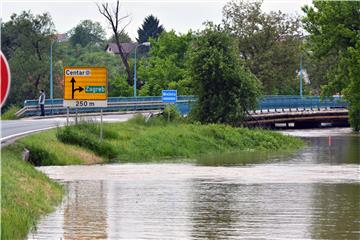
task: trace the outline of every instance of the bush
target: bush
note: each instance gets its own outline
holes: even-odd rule
[[[66,126],[66,127],[58,129],[56,135],[59,140],[64,143],[71,144],[75,144],[82,147],[86,148],[94,152],[100,156],[105,157],[110,160],[115,158],[117,156],[117,152],[111,144],[105,141],[102,141],[94,135],[87,132],[83,130],[84,126]]]
[[[2,114],[1,115],[1,119],[4,120],[13,120],[19,118],[16,115],[16,111],[17,113],[20,109],[20,107],[16,105],[12,105]]]
[[[175,105],[167,105],[163,112],[162,117],[163,115],[164,120],[173,122],[181,119],[181,115]]]

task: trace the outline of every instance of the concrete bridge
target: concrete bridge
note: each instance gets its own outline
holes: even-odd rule
[[[291,96],[277,95],[275,96],[263,96],[260,100],[256,111],[250,111],[247,120],[247,125],[251,126],[272,127],[316,127],[328,125],[337,126],[348,126],[348,118],[347,103],[340,97],[326,98],[322,99],[318,96]],[[161,96],[149,96],[145,97],[110,97],[108,100],[108,107],[102,109],[105,112],[128,111],[159,110],[164,109],[166,105],[162,103]],[[63,107],[63,99],[55,99],[51,102],[48,98],[46,101],[46,115],[57,115],[66,114],[67,109]],[[196,100],[196,96],[179,96],[176,105],[181,114],[185,115],[189,113]],[[36,100],[26,100],[22,109],[16,114],[20,117],[41,115]],[[70,109],[70,113],[94,113],[99,112],[101,108],[90,107],[86,108]]]

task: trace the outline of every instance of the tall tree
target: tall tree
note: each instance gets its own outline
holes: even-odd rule
[[[129,15],[120,16],[120,9],[119,0],[117,0],[115,8],[111,9],[108,3],[103,3],[99,5],[98,6],[99,13],[103,15],[108,21],[112,29],[116,44],[117,44],[119,51],[119,55],[123,64],[124,64],[126,70],[127,76],[127,81],[129,85],[132,85],[132,79],[130,66],[124,50],[122,48],[120,42],[121,44],[120,38],[121,34],[125,31],[126,27],[130,24],[130,20],[124,25],[122,25],[125,20],[128,19]]]
[[[262,82],[265,94],[294,94],[293,83],[294,79],[295,69],[299,69],[299,62],[301,49],[302,35],[300,25],[300,19],[297,17],[291,17],[279,11],[275,12],[266,13],[261,10],[262,1],[233,0],[224,6],[223,11],[223,21],[225,26],[236,38],[238,42],[239,53],[244,60],[246,65],[257,77]]]
[[[178,35],[173,31],[168,32],[162,32],[157,39],[151,39],[151,48],[147,57],[142,59],[139,64],[138,71],[139,79],[146,82],[139,93],[142,95],[150,95],[155,96],[161,94],[161,90],[166,89],[178,89],[178,94],[183,95],[192,94],[192,85],[187,73],[185,61],[186,59],[186,53],[190,45],[192,38],[192,33],[190,32],[182,35]]]
[[[360,73],[359,69],[360,63],[360,1],[313,1],[313,7],[306,6],[302,8],[306,15],[303,19],[304,27],[310,34],[308,43],[306,46],[313,56],[321,61],[324,59],[335,56],[334,61],[329,64],[327,71],[327,77],[329,81],[322,89],[322,93],[325,95],[339,94],[344,95],[349,102],[350,112],[350,121],[354,130],[360,131]]]
[[[137,32],[138,34],[138,38],[136,39],[138,43],[141,43],[149,41],[149,38],[153,38],[156,39],[164,30],[163,26],[161,25],[159,25],[159,20],[155,17],[152,15],[150,15],[145,18],[141,28],[139,28]]]
[[[102,44],[105,40],[106,35],[104,30],[99,22],[95,22],[90,20],[83,20],[74,28],[70,31],[70,37],[69,41],[74,45],[79,44],[83,47],[87,46],[89,44]]]
[[[11,88],[7,104],[22,104],[25,99],[32,99],[36,97],[40,89],[48,89],[49,83],[49,52],[51,40],[55,32],[53,23],[50,16],[48,14],[34,15],[29,12],[23,12],[19,15],[13,14],[8,22],[6,22],[2,25],[1,38],[1,42],[2,50],[7,57],[8,58],[12,76]],[[55,88],[59,83],[55,82]]]
[[[197,106],[195,111],[195,115],[201,122],[212,123],[225,123],[233,125],[238,125],[242,123],[247,111],[256,107],[257,101],[259,94],[259,82],[253,74],[245,69],[243,63],[240,59],[236,45],[232,37],[225,31],[218,26],[208,24],[206,28],[196,37],[189,52],[190,55],[189,66],[192,79],[195,86],[195,92],[198,97]]]

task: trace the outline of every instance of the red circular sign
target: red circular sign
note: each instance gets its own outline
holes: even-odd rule
[[[0,59],[1,83],[1,91],[0,95],[1,99],[0,105],[2,108],[2,106],[5,102],[9,92],[10,88],[10,69],[6,59],[2,52],[0,52]]]

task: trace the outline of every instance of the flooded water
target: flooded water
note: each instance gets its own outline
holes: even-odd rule
[[[290,156],[274,158],[269,163],[253,165],[236,165],[234,161],[214,165],[197,163],[191,164],[125,164],[82,166],[44,167],[38,168],[66,186],[68,193],[63,202],[55,212],[43,218],[35,231],[28,235],[28,239],[188,239],[351,239],[360,240],[360,136],[351,134],[349,129],[290,131],[285,133],[304,137],[309,145],[299,152]]]

